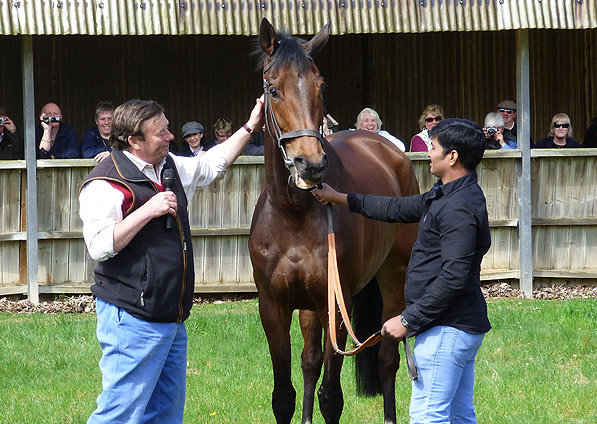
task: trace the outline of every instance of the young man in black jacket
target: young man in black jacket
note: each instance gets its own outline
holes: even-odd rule
[[[476,167],[481,160],[485,149],[485,137],[481,128],[473,122],[459,119],[446,119],[432,129],[432,147],[428,154],[430,158],[430,171],[440,179],[428,193],[407,197],[389,197],[370,195],[338,193],[326,184],[322,190],[313,190],[313,195],[322,202],[348,206],[349,210],[373,219],[389,222],[419,223],[419,232],[408,267],[405,289],[406,310],[384,323],[381,333],[399,340],[408,336],[417,336],[414,349],[414,356],[420,377],[413,383],[410,410],[411,423],[448,422],[455,423],[476,423],[473,401],[474,371],[475,358],[484,336],[490,329],[486,303],[480,289],[480,277],[481,261],[491,244],[485,197],[477,182]]]

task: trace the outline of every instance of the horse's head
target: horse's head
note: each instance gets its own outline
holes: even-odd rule
[[[329,36],[329,23],[308,42],[286,35],[277,34],[273,26],[264,18],[261,23],[260,32],[260,44],[265,56],[263,63],[263,79],[265,99],[266,127],[269,134],[278,144],[284,161],[297,187],[308,190],[322,181],[328,167],[328,160],[323,149],[323,137],[319,131],[323,117],[323,92],[325,84],[312,58],[327,41]]]

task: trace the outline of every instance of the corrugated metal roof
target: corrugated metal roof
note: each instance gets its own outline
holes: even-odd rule
[[[409,33],[443,31],[487,31],[521,29],[580,29],[597,28],[597,2],[593,0],[0,0],[0,35],[28,34],[33,35],[59,35],[72,34],[95,35],[179,35],[192,34],[215,35],[257,35],[261,18],[265,16],[278,28],[284,27],[296,34],[314,34],[329,20],[332,34],[367,33]]]

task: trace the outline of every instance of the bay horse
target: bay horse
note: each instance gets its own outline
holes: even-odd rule
[[[324,81],[312,59],[329,38],[329,24],[308,42],[286,34],[279,34],[265,18],[261,22],[259,39],[263,69],[266,123],[265,140],[265,183],[253,215],[249,240],[250,255],[254,270],[254,279],[258,290],[260,318],[267,338],[273,367],[274,386],[271,402],[277,423],[290,423],[295,410],[296,392],[291,381],[291,358],[290,329],[293,311],[298,309],[300,326],[304,340],[301,361],[304,383],[302,423],[312,423],[315,387],[324,366],[323,378],[317,394],[321,413],[327,423],[338,423],[343,409],[343,395],[339,380],[344,356],[334,353],[328,334],[327,277],[327,209],[308,190],[324,181],[340,191],[397,196],[404,196],[418,193],[418,186],[410,160],[390,142],[375,133],[361,130],[340,132],[325,140],[319,131],[323,117],[323,97]],[[344,298],[350,311],[352,298],[375,277],[383,300],[383,310],[374,325],[379,330],[383,321],[402,312],[404,308],[404,279],[417,228],[416,224],[390,224],[367,219],[357,214],[349,214],[346,208],[336,207],[333,211],[339,274]],[[386,337],[380,342],[375,370],[379,372],[380,389],[383,394],[385,423],[396,423],[395,381],[399,363],[398,342]],[[347,335],[345,327],[337,328],[339,349],[345,348]],[[322,331],[325,335],[322,349]]]

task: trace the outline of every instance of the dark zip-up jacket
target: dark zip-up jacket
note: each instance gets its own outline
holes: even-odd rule
[[[402,314],[409,324],[409,336],[419,334],[435,326],[451,326],[473,334],[485,333],[491,328],[487,314],[487,306],[480,288],[480,276],[481,262],[491,243],[485,197],[477,182],[477,174],[474,172],[444,185],[439,181],[428,193],[406,197],[392,197],[352,194],[348,195],[349,210],[377,220],[389,222],[419,223],[418,237],[413,248],[407,272],[405,289],[406,307]]]
[[[99,263],[95,270],[95,284],[90,288],[94,295],[108,302],[125,309],[134,316],[147,321],[164,322],[180,322],[185,320],[189,315],[192,304],[194,285],[194,270],[191,237],[187,211],[187,199],[173,160],[167,155],[165,168],[175,169],[175,178],[172,191],[176,194],[178,205],[176,224],[173,229],[166,229],[166,215],[151,220],[142,228],[126,247],[113,257]],[[133,202],[130,208],[124,212],[124,217],[132,213],[160,191],[157,185],[146,177],[121,151],[114,150],[110,156],[95,167],[83,184],[83,185],[95,179],[101,179],[124,186],[133,194]]]

